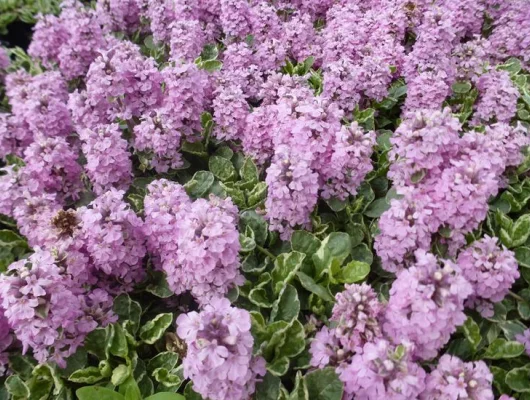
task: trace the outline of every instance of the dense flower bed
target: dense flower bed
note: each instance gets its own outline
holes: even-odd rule
[[[90,6],[76,0],[63,0],[59,15],[40,15],[28,51],[0,48],[1,111],[0,116],[0,331],[1,399],[103,399],[316,400],[481,400],[530,399],[530,177],[530,136],[530,2],[523,0],[274,0],[97,0]]]

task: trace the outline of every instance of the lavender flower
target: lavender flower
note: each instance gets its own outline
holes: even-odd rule
[[[99,320],[85,318],[86,304],[81,290],[74,285],[72,279],[61,271],[50,253],[36,248],[36,252],[27,259],[13,263],[9,268],[9,274],[0,276],[0,291],[5,315],[14,331],[17,338],[23,344],[23,353],[31,348],[36,359],[42,363],[49,359],[56,361],[61,366],[66,366],[65,358],[74,353],[77,348],[82,344],[86,334],[98,326]],[[111,304],[108,300],[102,304],[105,309],[103,314],[108,315]],[[106,317],[101,322],[106,323],[115,321],[114,317]]]
[[[416,262],[414,266],[400,272],[390,291],[390,298],[386,309],[383,326],[384,333],[396,344],[403,340],[407,340],[414,344],[414,356],[419,359],[429,359],[435,357],[439,349],[446,344],[456,327],[465,321],[464,302],[472,293],[472,286],[465,279],[456,272],[457,268],[449,261],[445,261],[443,267],[439,266],[435,256],[418,249],[415,253]]]
[[[372,288],[366,284],[359,285],[353,284],[346,286],[344,291],[337,294],[335,298],[336,300],[330,320],[331,328],[324,326],[317,334],[311,345],[310,352],[312,356],[311,365],[322,368],[328,365],[336,366],[340,369],[349,362],[355,353],[361,351],[366,342],[375,342],[382,334],[379,320],[383,317],[383,307]]]
[[[113,187],[119,189],[125,189],[130,185],[132,174],[132,164],[130,158],[130,154],[127,150],[128,142],[121,137],[122,133],[117,123],[109,125],[98,125],[94,130],[88,129],[80,132],[80,137],[83,142],[82,149],[87,161],[85,169],[93,185],[94,190],[97,194],[101,194]]]
[[[476,105],[473,120],[475,124],[485,123],[494,120],[497,122],[508,122],[515,116],[517,109],[517,101],[519,97],[519,91],[511,80],[508,72],[504,71],[492,71],[483,75],[477,80],[476,85],[479,92],[479,98]]]
[[[476,297],[496,302],[500,301],[505,297],[512,285],[519,276],[518,267],[514,254],[503,246],[502,248],[497,245],[497,238],[490,237],[486,235],[483,239],[473,243],[470,247],[462,252],[458,257],[457,264],[463,276],[473,285],[474,297]]]
[[[352,357],[351,363],[345,366],[340,373],[340,379],[345,383],[345,392],[356,399],[363,400],[375,400],[382,399],[405,400],[418,398],[425,388],[425,371],[418,365],[411,361],[410,352],[407,346],[401,345],[395,347],[382,338],[373,343],[369,342],[365,344],[361,352]]]
[[[169,265],[164,267],[167,274],[170,287],[177,293],[181,292],[183,288],[190,291],[197,301],[203,304],[209,302],[212,297],[224,295],[234,286],[243,284],[244,280],[239,270],[239,250],[240,246],[237,228],[238,211],[230,199],[224,200],[211,196],[209,201],[203,199],[199,199],[193,202],[183,217],[177,241],[178,250],[176,255],[178,266],[175,270],[170,269]]]
[[[79,235],[95,269],[102,272],[99,276],[104,283],[108,275],[119,283],[117,290],[123,291],[142,281],[145,276],[145,271],[143,267],[143,259],[146,253],[145,240],[143,229],[143,222],[122,199],[125,192],[111,189],[96,199],[87,207],[81,208],[78,212],[82,227]]]
[[[284,239],[288,239],[296,226],[308,227],[310,220],[309,216],[315,206],[318,199],[318,175],[311,170],[312,155],[307,151],[295,151],[284,145],[277,148],[271,164],[267,171],[266,181],[268,188],[268,194],[265,205],[267,210],[267,217],[273,230],[279,231]]]
[[[180,120],[174,118],[169,110],[164,108],[151,111],[148,116],[144,117],[141,123],[135,126],[134,131],[135,135],[134,142],[134,147],[139,151],[152,153],[151,165],[160,173],[166,172],[171,168],[175,169],[181,167],[183,163],[182,157],[179,151],[181,145],[181,141]]]
[[[252,356],[253,337],[250,332],[251,324],[250,315],[247,311],[230,306],[230,302],[226,299],[217,298],[212,300],[200,313],[194,312],[180,315],[177,319],[177,334],[187,344],[187,353],[183,360],[184,376],[191,379],[195,390],[205,398],[209,398],[213,400],[243,400],[249,398],[254,392],[257,377],[265,374],[265,361],[261,358]]]
[[[466,363],[455,356],[443,355],[438,362],[436,367],[427,377],[425,383],[425,390],[420,397],[421,400],[457,400],[461,399],[478,400],[494,400],[492,386],[493,376],[486,365],[483,361],[471,362]]]
[[[212,195],[209,201],[202,199],[191,202],[181,185],[164,180],[152,182],[148,188],[149,193],[145,200],[146,228],[149,249],[155,257],[155,265],[166,273],[169,286],[177,295],[189,290],[199,303],[206,304],[214,297],[223,296],[233,287],[245,283],[239,269],[239,235],[237,229],[238,211],[230,199],[222,200]]]
[[[58,201],[63,202],[68,198],[77,199],[82,188],[82,183],[80,177],[82,169],[77,162],[78,156],[65,140],[60,137],[51,138],[37,137],[34,143],[27,148],[24,153],[24,160],[26,164],[21,171],[21,177],[27,190],[34,195],[38,195],[46,193],[52,193],[56,195]]]
[[[8,361],[8,351],[7,351],[12,344],[14,340],[8,320],[5,315],[5,311],[0,307],[0,376],[3,376],[5,374]]]

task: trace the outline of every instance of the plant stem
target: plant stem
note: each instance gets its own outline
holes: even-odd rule
[[[276,258],[273,254],[264,248],[258,245],[256,245],[256,248],[261,252],[273,260],[277,259]]]
[[[515,293],[511,291],[509,291],[509,294],[514,298],[519,301],[525,301],[525,299]]]

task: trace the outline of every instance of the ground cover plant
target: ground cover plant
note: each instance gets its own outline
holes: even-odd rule
[[[377,400],[530,399],[530,161],[528,129],[530,118],[530,3],[522,0],[291,0],[99,0],[92,3],[65,0],[57,14],[38,15],[29,49],[0,48],[0,214],[0,399],[204,400]]]

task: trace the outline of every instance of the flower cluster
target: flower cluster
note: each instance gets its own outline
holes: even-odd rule
[[[259,357],[253,357],[252,350],[254,340],[250,332],[251,324],[250,315],[247,311],[230,306],[230,302],[226,299],[215,299],[206,305],[200,313],[194,312],[180,315],[177,319],[177,335],[186,342],[187,352],[183,362],[185,377],[193,380],[194,388],[202,397],[217,400],[227,399],[236,400],[242,400],[247,399],[254,393],[257,377],[265,375],[265,360]]]
[[[509,122],[515,116],[516,112],[517,101],[519,97],[519,91],[511,80],[508,72],[504,71],[492,71],[482,75],[477,79],[476,86],[480,94],[477,104],[475,105],[474,122],[483,124],[493,120],[496,122]]]
[[[268,108],[277,108],[251,120],[253,124],[257,122],[261,126],[255,126],[259,131],[272,129],[272,132],[261,132],[259,141],[271,136],[273,155],[267,172],[268,197],[265,205],[267,210],[266,216],[271,225],[271,229],[279,231],[284,239],[288,239],[293,229],[298,226],[309,228],[310,224],[310,215],[318,201],[319,193],[324,198],[336,197],[342,199],[357,193],[357,188],[368,172],[372,170],[370,159],[375,141],[374,132],[365,133],[355,122],[348,126],[341,126],[340,119],[344,114],[331,102],[314,96],[304,90],[299,90],[301,97],[292,99],[286,95]],[[243,139],[243,143],[250,143],[257,139]],[[245,131],[251,135],[254,131]]]
[[[230,199],[223,200],[212,195],[209,200],[199,199],[192,202],[179,184],[165,180],[157,180],[148,186],[148,194],[145,199],[146,231],[149,249],[155,257],[155,265],[166,273],[170,288],[177,294],[189,291],[200,304],[207,304],[214,297],[225,295],[234,285],[242,285],[244,281],[239,271],[239,235],[237,229],[238,212]]]
[[[462,275],[473,285],[473,299],[487,300],[493,302],[499,302],[507,295],[510,288],[519,276],[518,265],[513,253],[505,248],[501,248],[496,244],[498,239],[486,236],[479,241],[474,242],[470,247],[460,253],[458,257],[457,263]]]
[[[78,212],[81,228],[78,239],[83,243],[83,248],[90,257],[90,264],[95,270],[103,272],[101,278],[112,277],[118,285],[117,290],[122,291],[142,281],[145,275],[145,271],[143,267],[143,259],[146,254],[145,239],[143,231],[143,222],[122,199],[124,192],[113,189],[95,199],[88,207],[79,208]]]
[[[345,393],[351,398],[366,400],[388,399],[397,400],[415,399],[422,393],[425,387],[425,371],[417,364],[412,361],[410,353],[406,345],[394,346],[384,339],[379,339],[373,343],[371,342],[366,343],[360,352],[354,356],[349,364],[343,368],[340,377],[345,384]]]
[[[112,188],[123,189],[127,189],[131,181],[132,175],[132,164],[130,158],[130,154],[127,149],[128,146],[127,141],[122,138],[122,133],[117,123],[108,125],[98,125],[93,129],[86,129],[80,132],[79,137],[83,141],[82,148],[86,161],[85,170],[93,185],[94,193],[101,194]]]
[[[55,361],[62,367],[91,330],[116,321],[110,296],[151,285],[151,267],[162,273],[175,296],[165,306],[184,299],[192,311],[177,318],[177,334],[186,345],[182,370],[200,396],[214,400],[248,400],[265,371],[265,360],[254,355],[250,312],[231,306],[225,295],[241,286],[240,304],[249,305],[255,276],[244,276],[240,264],[239,211],[234,204],[250,203],[251,182],[237,180],[243,157],[251,157],[267,187],[267,198],[252,207],[272,232],[248,259],[263,263],[263,291],[268,294],[269,261],[289,247],[287,241],[296,229],[311,229],[313,220],[323,222],[317,235],[363,224],[362,238],[375,232],[374,248],[383,269],[396,275],[386,301],[384,291],[365,283],[340,286],[331,272],[318,278],[308,300],[305,291],[299,313],[329,311],[332,306],[314,307],[325,289],[337,293],[328,324],[320,326],[310,346],[312,368],[334,367],[345,388],[344,399],[492,399],[492,376],[483,362],[467,363],[453,356],[438,354],[465,319],[464,305],[490,317],[493,304],[503,299],[519,276],[515,254],[497,244],[497,237],[471,238],[488,214],[488,202],[511,181],[504,174],[523,162],[523,148],[530,143],[523,119],[527,105],[526,76],[501,64],[516,56],[527,70],[530,65],[530,5],[523,0],[356,0],[346,1],[324,0],[96,0],[92,7],[79,0],[63,0],[59,14],[39,16],[26,60],[0,48],[0,92],[3,111],[0,115],[0,212],[13,218],[35,253],[21,255],[0,278],[0,366],[6,363],[5,351],[18,341],[41,362]],[[207,158],[211,151],[230,155],[236,173],[224,181]],[[199,199],[192,185],[181,186],[208,164],[213,182]],[[377,221],[362,207],[370,198],[370,186],[380,205],[385,191],[391,206]],[[296,273],[294,288],[302,293],[311,285]],[[437,364],[426,370],[419,363],[441,356]],[[516,338],[529,348],[530,334],[527,330]],[[381,129],[392,129],[389,151]],[[311,273],[311,257],[305,258],[303,273]],[[344,209],[332,215],[336,203],[344,204]]]
[[[107,46],[107,42],[104,37],[103,30],[96,11],[85,7],[79,0],[67,0],[62,3],[62,12],[59,17],[49,16],[43,16],[36,26],[34,35],[28,51],[30,55],[40,60],[46,66],[58,65],[61,72],[68,80],[84,76],[87,72],[90,65],[96,58],[99,52]]]
[[[9,267],[9,274],[0,276],[0,291],[5,315],[17,338],[22,343],[24,354],[30,347],[37,361],[43,362],[50,358],[54,360],[60,365],[65,366],[65,358],[72,354],[82,344],[86,334],[98,327],[117,320],[110,311],[112,302],[107,294],[100,288],[91,293],[84,293],[56,262],[51,253],[36,248],[36,252],[27,259],[16,262]]]
[[[420,397],[421,400],[454,400],[459,399],[482,400],[494,400],[492,388],[493,375],[483,361],[471,362],[466,363],[455,356],[443,355],[438,362],[436,367],[427,377],[425,381],[425,390]]]
[[[13,215],[22,234],[26,236],[30,245],[40,247],[57,255],[61,261],[61,265],[79,286],[88,285],[101,287],[110,292],[121,292],[130,290],[145,277],[143,262],[146,250],[143,222],[122,199],[125,192],[113,189],[95,199],[88,206],[66,211],[56,200],[54,196],[34,196],[22,195],[14,207]]]
[[[346,286],[345,290],[336,295],[336,300],[330,320],[334,327],[329,329],[324,326],[311,344],[312,366],[324,367],[327,365],[342,366],[351,359],[352,355],[361,350],[365,343],[374,341],[382,335],[380,323],[383,313],[383,306],[378,300],[374,291],[368,284],[359,285],[354,284]]]
[[[25,72],[19,71],[6,76],[6,92],[13,110],[12,114],[2,119],[2,129],[6,129],[11,139],[16,141],[13,147],[20,151],[30,144],[33,138],[40,136],[52,138],[59,136],[65,137],[72,132],[72,125],[66,102],[68,98],[68,92],[66,82],[58,71],[48,71],[38,75],[32,76]],[[10,125],[15,132],[10,132]]]
[[[8,361],[8,351],[7,351],[12,344],[14,340],[9,323],[8,319],[5,315],[5,311],[0,306],[0,375],[4,375]]]
[[[390,209],[379,220],[380,233],[376,238],[375,248],[382,260],[384,268],[392,272],[401,270],[413,251],[418,248],[428,250],[435,235],[445,232],[444,239],[448,242],[450,253],[454,255],[459,246],[465,244],[464,235],[476,228],[485,217],[488,209],[487,203],[491,196],[495,195],[504,183],[502,175],[506,167],[519,164],[522,159],[521,149],[530,142],[521,127],[512,127],[501,122],[487,127],[484,133],[470,131],[461,136],[461,125],[448,108],[441,111],[421,111],[409,113],[391,140],[394,146],[390,154],[394,161],[388,174],[401,198],[392,200]]]
[[[464,302],[473,292],[472,286],[457,271],[457,267],[449,261],[445,261],[443,266],[440,266],[435,256],[418,249],[415,253],[416,262],[407,270],[402,271],[392,285],[388,304],[385,310],[383,328],[386,335],[391,338],[394,343],[398,344],[403,340],[407,340],[414,344],[414,356],[419,359],[430,359],[436,356],[439,349],[447,343],[451,335],[466,319],[464,312]]]

